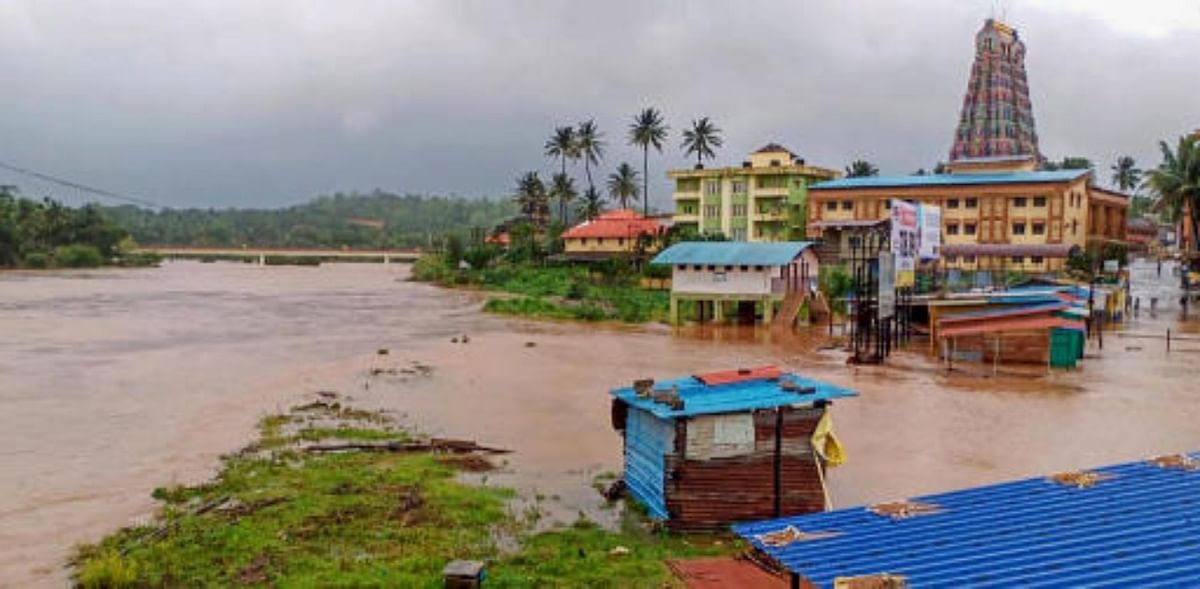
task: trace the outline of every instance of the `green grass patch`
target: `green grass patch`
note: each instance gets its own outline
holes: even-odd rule
[[[491,587],[555,586],[560,587],[663,587],[671,582],[663,559],[733,552],[739,545],[731,540],[702,536],[675,536],[652,530],[643,520],[630,521],[619,531],[604,530],[584,519],[569,527],[534,534],[530,528],[537,520],[512,513],[510,489],[466,484],[455,474],[473,461],[428,453],[352,452],[308,454],[297,443],[334,439],[373,441],[409,439],[410,434],[396,429],[381,413],[368,420],[358,411],[332,403],[262,419],[259,440],[242,452],[224,457],[217,478],[199,485],[162,487],[152,493],[162,508],[153,523],[117,531],[97,543],[79,546],[72,557],[74,580],[82,587],[251,586],[366,586],[441,587],[441,568],[452,559],[486,560]],[[498,537],[517,539],[519,547],[505,552],[498,547]],[[332,419],[349,420],[325,426]]]

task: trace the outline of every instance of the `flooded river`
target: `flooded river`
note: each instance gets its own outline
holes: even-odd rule
[[[72,545],[146,518],[153,506],[148,493],[156,486],[211,476],[219,455],[245,444],[257,418],[301,401],[317,390],[336,390],[362,406],[388,408],[419,430],[513,449],[502,472],[489,476],[488,484],[515,485],[553,521],[569,521],[581,511],[601,520],[608,516],[590,485],[596,473],[620,470],[620,440],[610,427],[608,389],[645,376],[668,376],[770,362],[858,389],[863,395],[836,404],[835,427],[848,450],[849,463],[829,473],[833,499],[839,506],[881,500],[1171,452],[1200,449],[1200,343],[1176,344],[1168,355],[1164,341],[1106,336],[1104,350],[1090,349],[1081,369],[1039,377],[947,375],[919,349],[897,355],[888,367],[846,367],[841,351],[822,351],[820,330],[788,336],[738,328],[714,329],[623,328],[519,321],[480,315],[478,296],[406,282],[406,266],[336,264],[317,267],[259,267],[237,264],[169,263],[158,269],[0,275],[0,556],[0,586],[60,585],[66,577],[60,565]],[[1200,332],[1200,322],[1180,322],[1167,270],[1159,287],[1153,266],[1142,266],[1135,294],[1160,296],[1157,317],[1150,317],[1145,299],[1140,317],[1124,328],[1137,333]],[[371,375],[371,368],[396,368],[415,361],[434,366],[431,376]],[[470,344],[450,342],[465,333]]]

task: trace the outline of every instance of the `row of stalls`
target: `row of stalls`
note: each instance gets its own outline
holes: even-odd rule
[[[1126,291],[1117,287],[1042,284],[986,293],[957,293],[928,301],[931,351],[952,367],[954,362],[968,361],[990,363],[996,366],[1002,363],[1039,363],[1052,368],[1073,368],[1082,357],[1090,325],[1124,320]]]

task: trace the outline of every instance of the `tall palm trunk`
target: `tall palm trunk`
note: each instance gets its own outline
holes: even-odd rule
[[[589,185],[589,189],[594,190],[594,186],[592,178],[590,171],[589,158],[585,156],[584,158],[585,168],[585,172]]]
[[[559,205],[561,222],[565,225],[567,221],[566,202],[560,195]],[[561,172],[564,177],[566,174],[566,154],[564,153],[561,158]]]
[[[648,199],[649,195],[648,190],[648,144],[643,146],[643,192],[642,196],[643,200],[643,206],[644,216],[648,218]]]

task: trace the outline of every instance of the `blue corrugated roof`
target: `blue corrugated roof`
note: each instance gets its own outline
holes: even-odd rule
[[[844,178],[818,183],[810,187],[809,190],[869,188],[931,187],[959,185],[978,185],[1016,183],[1036,183],[1072,181],[1088,173],[1090,170],[1059,170],[984,174],[952,174],[900,176],[883,176]]]
[[[910,587],[1200,587],[1200,470],[1171,469],[1143,461],[1096,469],[1107,477],[1086,488],[1063,485],[1041,477],[917,498],[913,501],[937,506],[941,511],[897,520],[860,507],[733,526],[735,531],[789,569],[821,587],[832,587],[835,578],[885,573],[904,576]],[[811,534],[824,531],[835,535],[773,547],[765,546],[758,536],[790,527]]]
[[[1043,313],[1048,314],[1067,309],[1070,305],[1064,302],[1056,300],[1052,302],[1037,301],[1027,304],[1006,304],[980,310],[949,314],[939,319],[944,322],[952,322],[1015,316],[1022,315],[1031,315]]]
[[[615,389],[610,393],[632,407],[647,411],[661,419],[670,419],[686,416],[729,413],[768,408],[855,396],[857,392],[822,381],[803,377],[793,373],[785,373],[777,380],[760,379],[713,386],[704,385],[698,378],[691,376],[656,382],[653,390],[666,391],[675,388],[684,404],[683,409],[673,409],[670,405],[655,402],[652,398],[640,398],[631,387]],[[780,382],[786,380],[802,388],[814,388],[815,392],[805,394],[784,390]]]
[[[655,264],[693,264],[716,265],[783,265],[791,263],[802,251],[812,246],[812,242],[803,241],[791,242],[686,242],[678,243],[659,253],[650,263]]]

